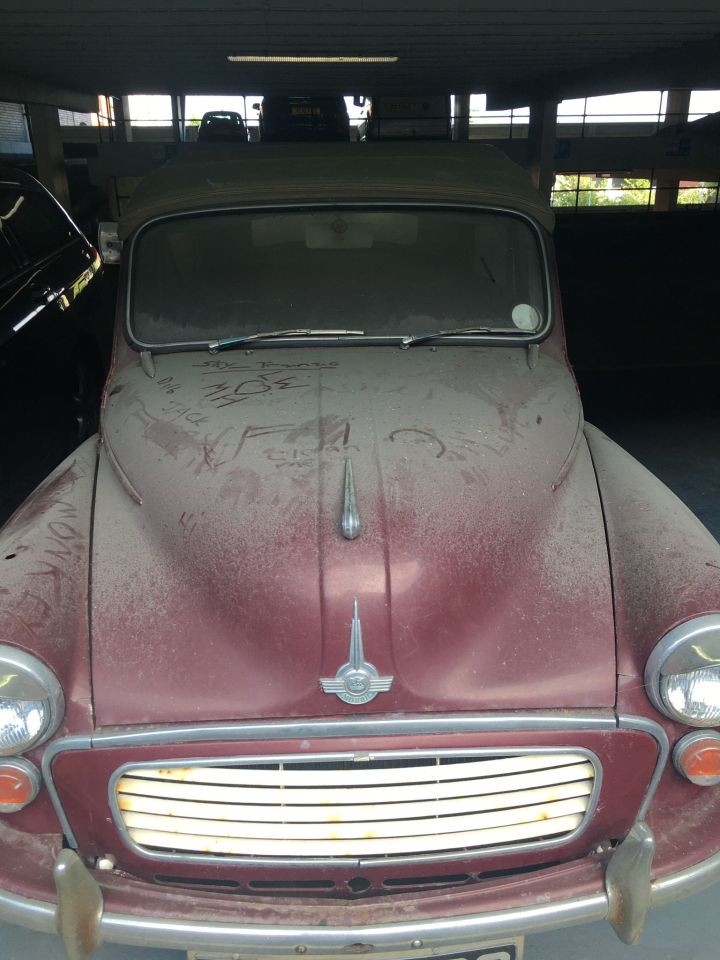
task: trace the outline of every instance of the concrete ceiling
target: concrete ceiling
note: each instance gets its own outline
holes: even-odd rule
[[[491,91],[497,107],[544,97],[674,86],[720,87],[720,0],[603,0],[602,4],[585,0],[307,0],[69,0],[0,0],[0,70],[64,88],[112,94],[172,92],[213,93],[423,93]],[[226,55],[246,53],[395,54],[399,62],[386,65],[259,65],[227,63]]]

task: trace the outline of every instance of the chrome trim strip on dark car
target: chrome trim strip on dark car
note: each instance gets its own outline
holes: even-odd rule
[[[163,759],[124,764],[113,773],[108,785],[108,801],[121,839],[135,854],[146,860],[262,867],[308,867],[365,868],[476,859],[503,854],[550,849],[573,842],[582,834],[589,824],[596,809],[602,786],[602,766],[596,754],[587,748],[573,747],[547,747],[509,748],[495,747],[463,749],[392,751],[378,750],[376,754],[368,754],[368,758],[397,759],[436,757],[466,757],[517,756],[573,752],[585,756],[592,765],[594,770],[593,789],[587,808],[580,823],[570,834],[544,841],[528,841],[487,848],[457,850],[447,853],[371,857],[293,858],[171,853],[151,850],[138,844],[130,836],[117,803],[116,784],[128,769],[156,768],[160,762],[163,766],[227,766],[286,762],[299,763],[346,761],[355,759],[355,754],[349,752],[321,754],[248,756],[221,758],[177,758],[170,761]]]
[[[528,214],[511,208],[470,203],[466,204],[438,201],[356,201],[328,203],[308,201],[302,203],[272,204],[266,203],[182,211],[159,216],[144,222],[130,238],[126,274],[124,333],[129,343],[137,350],[155,353],[190,351],[205,351],[209,349],[209,341],[182,341],[173,343],[151,344],[139,340],[134,334],[131,323],[133,265],[136,242],[145,230],[153,225],[164,221],[224,213],[306,210],[330,208],[335,209],[388,209],[402,208],[477,211],[508,215],[525,220],[534,231],[541,255],[547,308],[547,317],[542,329],[531,335],[520,336],[509,329],[508,334],[447,337],[444,342],[450,345],[455,344],[482,346],[527,345],[540,342],[548,336],[554,326],[553,294],[547,238],[541,226]],[[343,341],[337,338],[307,337],[268,342],[273,346],[347,346],[400,345],[403,334],[390,336],[370,336]],[[253,343],[257,348],[266,346],[263,341]]]

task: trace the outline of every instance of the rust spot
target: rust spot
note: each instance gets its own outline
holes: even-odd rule
[[[543,419],[541,415],[538,415],[536,419],[536,422],[538,425],[541,424]]]
[[[192,772],[192,768],[188,767],[183,768],[166,768],[158,770],[158,776],[170,778],[177,781],[184,781],[188,779]]]
[[[550,819],[550,814],[546,811],[542,811],[539,815],[538,819],[542,821],[544,821]]]

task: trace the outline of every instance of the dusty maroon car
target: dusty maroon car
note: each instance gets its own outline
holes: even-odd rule
[[[83,444],[16,513],[2,533],[0,617],[0,918],[42,930],[59,929],[71,958],[89,957],[99,940],[185,949],[197,956],[325,957],[367,952],[381,958],[469,955],[513,958],[527,933],[607,917],[627,943],[639,936],[648,909],[703,888],[720,874],[720,546],[661,482],[585,421],[566,353],[550,235],[554,219],[521,170],[486,146],[350,145],[238,148],[224,159],[179,160],[143,181],[119,229],[124,248],[114,365],[106,387],[101,436]]]

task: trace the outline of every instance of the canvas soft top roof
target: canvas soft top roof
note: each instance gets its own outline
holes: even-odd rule
[[[554,225],[553,213],[534,188],[525,170],[508,159],[499,149],[483,144],[461,143],[370,143],[195,145],[145,178],[138,186],[120,222],[120,237],[125,238],[147,221],[169,214],[240,206],[316,202],[336,204],[346,202],[439,202],[487,205],[512,209],[530,215],[550,231]]]

